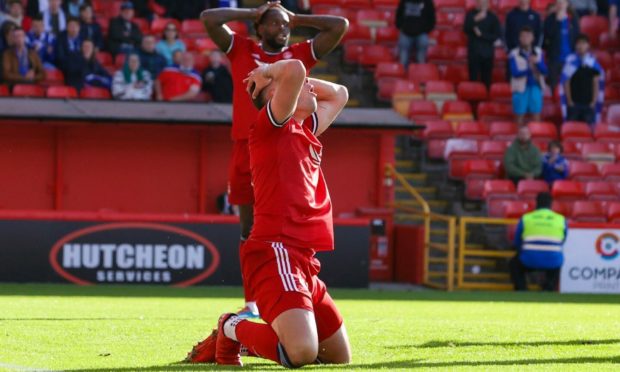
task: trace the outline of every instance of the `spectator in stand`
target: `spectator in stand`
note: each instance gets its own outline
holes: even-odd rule
[[[567,120],[588,122],[591,126],[600,120],[604,101],[605,81],[605,77],[604,70],[593,55],[589,52],[590,48],[589,40],[586,35],[578,35],[576,45],[576,53],[572,54],[567,57],[561,78],[560,93],[564,118]]]
[[[618,27],[619,26],[618,11],[620,4],[620,0],[608,0],[608,6],[609,28],[609,33],[613,38],[617,37]]]
[[[102,88],[110,89],[112,80],[111,76],[103,66],[96,60],[96,49],[93,41],[88,39],[81,42],[81,56],[76,57],[75,66],[71,74],[65,76],[65,84],[75,87],[79,91],[85,86],[101,87]]]
[[[46,31],[51,33],[57,36],[62,32],[66,30],[67,24],[67,18],[61,6],[61,0],[49,0],[49,6],[46,10],[42,12],[45,28]]]
[[[542,173],[542,158],[539,149],[532,143],[530,129],[526,126],[521,126],[518,131],[517,137],[509,147],[506,152],[504,158],[504,166],[506,173],[508,179],[512,180],[516,186],[520,180],[525,179],[531,180],[540,177]]]
[[[120,53],[129,53],[138,48],[141,43],[142,38],[142,34],[138,25],[132,21],[134,17],[133,3],[126,1],[121,5],[121,12],[120,16],[115,18],[110,21],[110,25],[108,38],[109,50],[115,56]]]
[[[158,101],[190,101],[198,95],[201,89],[202,81],[199,73],[194,70],[194,58],[192,54],[188,52],[184,52],[181,56],[181,64],[168,67],[162,71],[155,84],[156,96]]]
[[[425,63],[426,59],[429,42],[428,34],[434,29],[436,22],[435,8],[432,0],[400,0],[396,13],[396,26],[400,31],[398,45],[401,64],[407,69],[410,59],[411,50],[415,47],[416,53],[416,63]]]
[[[142,41],[142,47],[139,54],[140,56],[140,63],[143,68],[150,73],[151,77],[155,79],[159,76],[160,72],[167,66],[167,62],[165,58],[156,51],[156,40],[154,36],[150,35],[145,35]]]
[[[87,5],[91,5],[89,0],[63,0],[63,9],[67,17],[74,18],[80,18],[81,7]]]
[[[145,101],[151,99],[153,91],[153,82],[150,73],[141,67],[140,62],[140,58],[138,54],[132,52],[128,57],[123,68],[115,73],[112,88],[112,94],[115,99],[124,100],[138,100]]]
[[[27,43],[28,47],[35,50],[38,54],[43,64],[44,68],[49,69],[55,69],[56,58],[55,51],[55,45],[56,39],[53,34],[45,31],[44,26],[43,19],[40,15],[32,19],[32,26],[30,31],[27,36]]]
[[[41,14],[49,8],[49,0],[28,0],[26,4],[26,15],[32,18],[36,16]]]
[[[551,186],[555,181],[567,179],[569,172],[569,166],[567,161],[562,154],[563,150],[562,144],[557,141],[550,141],[548,145],[548,153],[543,156],[542,164],[543,162],[542,178]]]
[[[100,25],[95,21],[92,6],[88,4],[85,4],[80,7],[79,15],[81,23],[80,28],[80,37],[83,41],[87,39],[92,40],[97,50],[101,50],[104,48],[104,44],[103,33]]]
[[[205,9],[205,0],[185,0],[181,1],[175,0],[167,0],[161,2],[167,10],[166,16],[180,20],[193,19]],[[227,0],[229,1],[221,1],[214,7],[236,7],[237,4],[232,4],[234,1]]]
[[[528,26],[533,30],[534,36],[533,46],[540,46],[542,33],[541,31],[542,25],[540,15],[530,7],[530,0],[519,0],[519,5],[510,11],[506,17],[505,32],[505,40],[506,46],[509,52],[519,46],[520,31],[522,30],[524,26]]]
[[[11,0],[8,4],[8,13],[0,13],[0,24],[4,24],[7,20],[12,22],[18,26],[22,27],[26,32],[30,30],[31,24],[31,19],[24,16],[24,9],[21,0]]]
[[[543,291],[553,291],[557,289],[560,276],[560,269],[564,262],[563,251],[563,245],[566,239],[568,226],[563,216],[551,210],[552,198],[550,194],[545,192],[537,195],[536,210],[525,214],[520,220],[515,233],[514,244],[518,254],[510,260],[511,279],[514,285],[514,289],[520,291],[527,291],[526,273],[533,271],[544,271],[545,277],[542,286]]]
[[[570,5],[574,10],[576,14],[580,17],[587,15],[597,15],[597,4],[596,0],[570,0]]]
[[[133,4],[135,12],[135,16],[139,18],[144,18],[152,21],[153,15],[149,5],[150,0],[131,0],[132,5]]]
[[[11,84],[38,83],[45,79],[45,71],[37,53],[33,50],[28,49],[26,43],[26,36],[25,32],[22,28],[18,27],[12,31],[12,47],[4,51],[3,56],[2,72],[3,80],[7,83]]]
[[[12,39],[13,31],[18,27],[15,23],[11,22],[5,22],[0,28],[1,32],[0,45],[0,52],[4,52],[4,51],[12,46]]]
[[[511,84],[513,108],[517,121],[520,126],[524,124],[525,115],[529,113],[533,116],[533,121],[539,121],[543,103],[543,92],[545,87],[544,78],[548,71],[544,61],[543,53],[541,48],[533,46],[534,38],[534,33],[533,29],[526,25],[521,30],[519,36],[520,46],[512,50],[509,55],[509,68],[511,76]]]
[[[554,12],[548,15],[544,23],[543,48],[547,56],[547,60],[549,67],[549,84],[553,91],[558,83],[567,56],[572,53],[579,30],[578,18],[574,15],[569,7],[568,0],[557,0],[555,4]]]
[[[464,25],[464,31],[468,38],[468,62],[469,76],[471,81],[482,81],[488,88],[491,84],[492,73],[494,60],[495,42],[501,37],[501,28],[498,17],[494,13],[489,10],[489,0],[477,0],[477,7],[467,13]]]
[[[186,49],[185,43],[181,40],[179,40],[179,36],[177,27],[174,22],[169,22],[166,26],[164,30],[163,38],[157,43],[156,48],[157,52],[161,55],[166,59],[168,65],[172,65],[173,63],[172,57],[175,51],[179,50],[180,51],[185,53]]]
[[[223,54],[219,51],[214,51],[210,53],[210,64],[203,73],[203,90],[211,95],[214,102],[221,103],[228,103],[232,102],[233,84],[231,75],[229,70],[223,63]]]
[[[64,74],[66,82],[70,81],[74,82],[82,79],[82,41],[79,36],[80,34],[80,23],[78,19],[70,18],[67,24],[67,30],[60,33],[56,39],[55,51],[56,53],[56,65]]]

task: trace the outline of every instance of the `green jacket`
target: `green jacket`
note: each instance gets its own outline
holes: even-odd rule
[[[535,178],[540,176],[542,172],[542,161],[541,154],[538,148],[530,141],[526,146],[522,146],[516,138],[506,151],[504,158],[504,165],[506,173],[509,178],[518,178],[523,177],[528,173],[533,174]]]

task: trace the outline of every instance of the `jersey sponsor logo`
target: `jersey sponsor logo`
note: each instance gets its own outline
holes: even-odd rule
[[[49,255],[49,259],[53,269],[62,277],[71,282],[82,285],[89,285],[99,283],[139,283],[162,284],[184,287],[203,281],[213,274],[219,265],[219,254],[215,246],[207,239],[194,232],[174,226],[150,223],[111,223],[92,226],[68,234],[53,245]]]
[[[596,252],[603,259],[608,261],[613,260],[620,255],[620,239],[615,234],[611,233],[603,233],[597,238],[595,246]]]
[[[322,157],[322,149],[319,149],[318,153],[317,150],[311,145],[309,145],[310,158],[315,164],[320,165]]]

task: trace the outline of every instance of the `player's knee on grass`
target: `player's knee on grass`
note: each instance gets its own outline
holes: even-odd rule
[[[299,367],[314,363],[318,356],[318,337],[314,315],[313,313],[307,310],[299,309],[290,309],[281,314],[273,321],[272,326],[278,336],[279,341],[286,354],[288,360],[292,366]]]
[[[345,326],[343,325],[339,330],[331,336],[319,343],[319,353],[318,358],[322,363],[329,364],[349,364],[351,361],[351,350]]]
[[[303,340],[301,336],[300,339],[294,342],[290,342],[287,344],[282,344],[285,351],[292,366],[299,367],[306,365],[313,364],[317,360],[318,354],[318,342],[312,342],[312,340]]]

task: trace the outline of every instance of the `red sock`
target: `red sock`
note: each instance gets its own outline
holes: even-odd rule
[[[239,342],[247,348],[249,352],[261,357],[280,363],[278,352],[278,345],[279,341],[277,336],[273,329],[269,325],[256,323],[247,320],[243,320],[235,326],[235,334]]]

